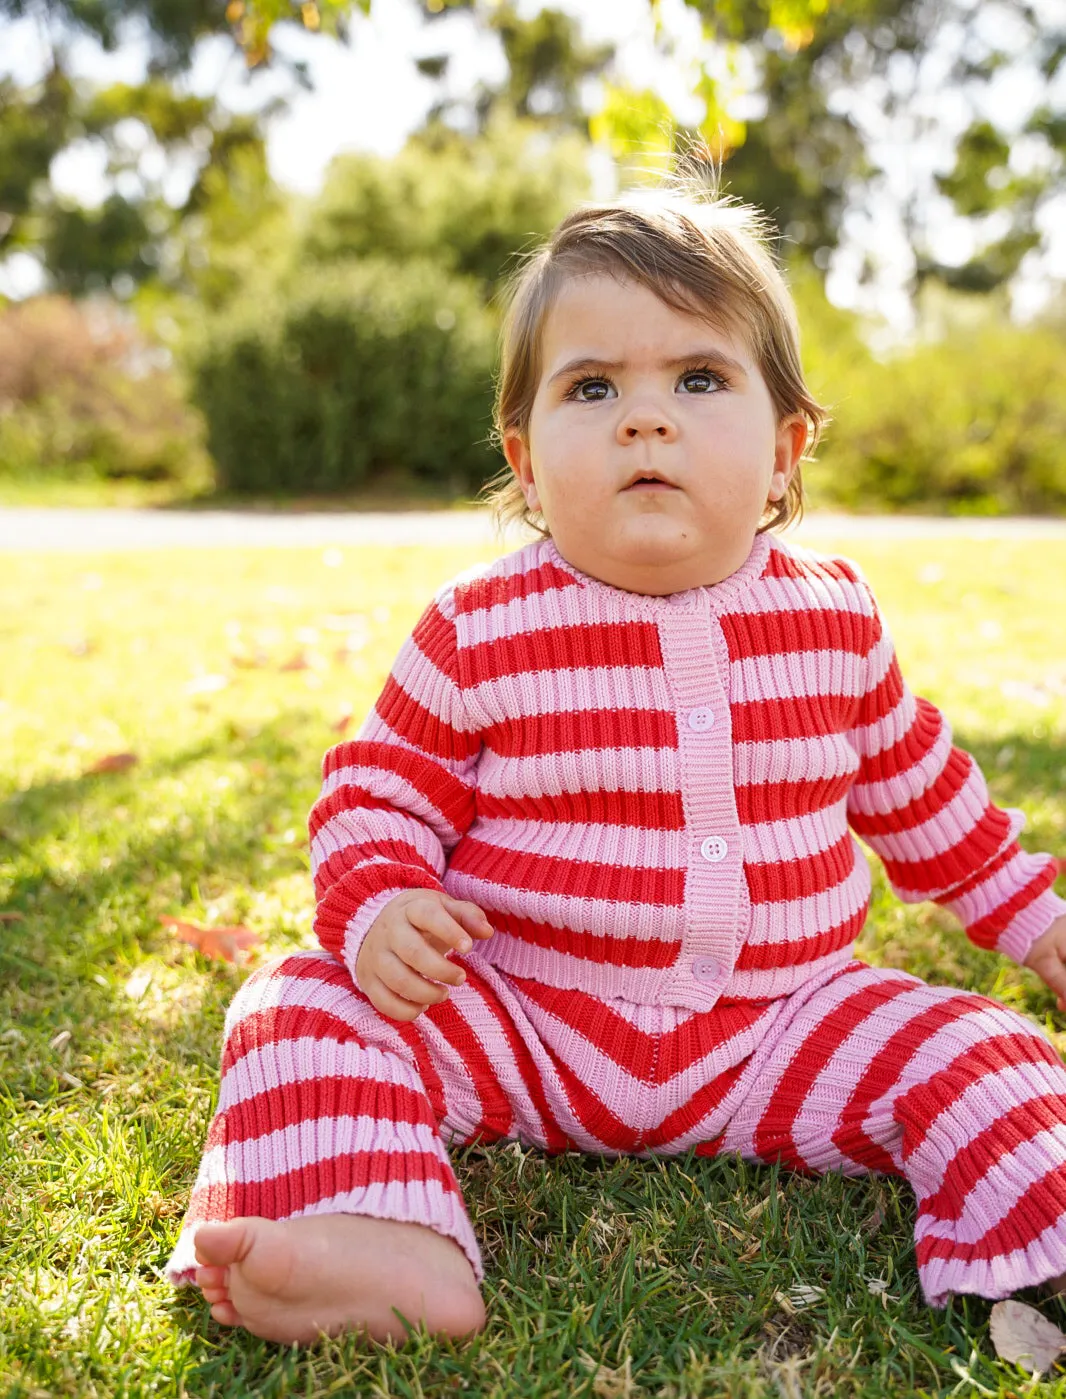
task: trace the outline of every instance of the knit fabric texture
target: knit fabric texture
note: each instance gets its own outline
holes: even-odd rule
[[[975,943],[1019,960],[1066,906],[1052,891],[1057,861],[1018,846],[1024,815],[994,806],[974,758],[954,746],[944,715],[908,689],[872,593],[853,562],[805,552],[763,533],[740,569],[718,584],[661,597],[629,593],[584,575],[564,560],[551,540],[539,541],[445,585],[420,619],[359,735],[325,755],[323,788],[310,818],[319,941],[354,973],[361,942],[380,909],[401,889],[440,889],[481,906],[496,932],[470,953],[506,973],[608,999],[709,1010],[720,1000],[783,997],[849,961],[869,907],[870,875],[857,835],[880,856],[895,893],[906,902],[930,899],[954,911]]]
[[[516,1140],[551,1154],[574,1150],[608,1156],[739,1155],[805,1172],[885,1173],[904,1177],[914,1189],[916,1261],[924,1295],[938,1307],[954,1292],[999,1298],[1066,1272],[1066,1069],[1038,1026],[988,998],[924,983],[904,972],[850,963],[810,982],[795,995],[764,1002],[722,1000],[707,1013],[598,998],[506,975],[469,955],[460,958],[468,979],[412,1022],[395,1021],[375,1009],[332,955],[308,950],[259,968],[241,987],[227,1014],[220,1094],[183,1229],[165,1272],[177,1286],[195,1281],[195,1235],[202,1222],[250,1215],[282,1220],[321,1214],[365,1215],[428,1226],[463,1249],[480,1283],[485,1265],[447,1148]],[[718,1228],[714,1183],[707,1179],[707,1229]]]

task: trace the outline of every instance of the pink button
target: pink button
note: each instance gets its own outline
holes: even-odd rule
[[[714,722],[714,715],[713,710],[707,707],[699,707],[691,711],[688,716],[688,725],[693,731],[704,732],[710,729]]]
[[[696,979],[703,982],[713,982],[719,979],[722,970],[720,962],[711,957],[699,957],[693,960],[692,967],[693,974]]]

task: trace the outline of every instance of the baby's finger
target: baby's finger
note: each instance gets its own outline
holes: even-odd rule
[[[1066,968],[1059,957],[1053,954],[1049,954],[1039,959],[1034,965],[1034,970],[1056,994],[1061,1002],[1066,1001]]]
[[[398,935],[392,950],[408,967],[428,978],[457,985],[465,981],[466,975],[462,967],[448,960],[431,946],[428,936],[411,927]]]
[[[463,927],[472,937],[485,938],[492,936],[494,931],[484,911],[476,903],[456,899],[444,894],[443,901],[446,909]]]
[[[374,977],[370,986],[365,989],[365,993],[375,1007],[390,1018],[403,1021],[413,1021],[429,1007],[423,1003],[413,1003],[391,991],[378,977]]]
[[[379,963],[377,970],[378,979],[394,994],[410,1002],[422,1005],[437,1004],[446,999],[449,993],[447,988],[425,979],[412,969],[394,953],[390,952]]]
[[[423,933],[430,934],[445,946],[464,952],[468,950],[472,944],[463,926],[454,919],[439,902],[429,900],[419,901],[410,904],[404,911],[410,925]]]

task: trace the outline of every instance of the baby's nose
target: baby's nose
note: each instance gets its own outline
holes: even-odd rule
[[[629,442],[638,438],[655,436],[665,439],[669,439],[676,435],[676,427],[669,415],[651,406],[632,408],[619,422],[618,435],[621,442]]]

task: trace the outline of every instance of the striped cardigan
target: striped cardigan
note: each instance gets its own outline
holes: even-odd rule
[[[353,971],[363,936],[383,906],[400,890],[423,886],[478,903],[496,932],[468,953],[516,976],[644,1003],[709,1010],[718,1000],[780,998],[848,961],[868,911],[871,876],[853,831],[879,854],[896,893],[907,902],[932,899],[954,911],[975,943],[1019,959],[1066,905],[1051,890],[1057,862],[1018,846],[1023,813],[994,806],[973,757],[952,746],[949,727],[935,706],[908,691],[870,590],[853,563],[811,554],[762,533],[742,568],[718,584],[658,598],[623,591],[578,572],[547,539],[465,574],[440,590],[404,644],[378,702],[357,736],[326,753],[322,791],[310,817],[318,939]]]

